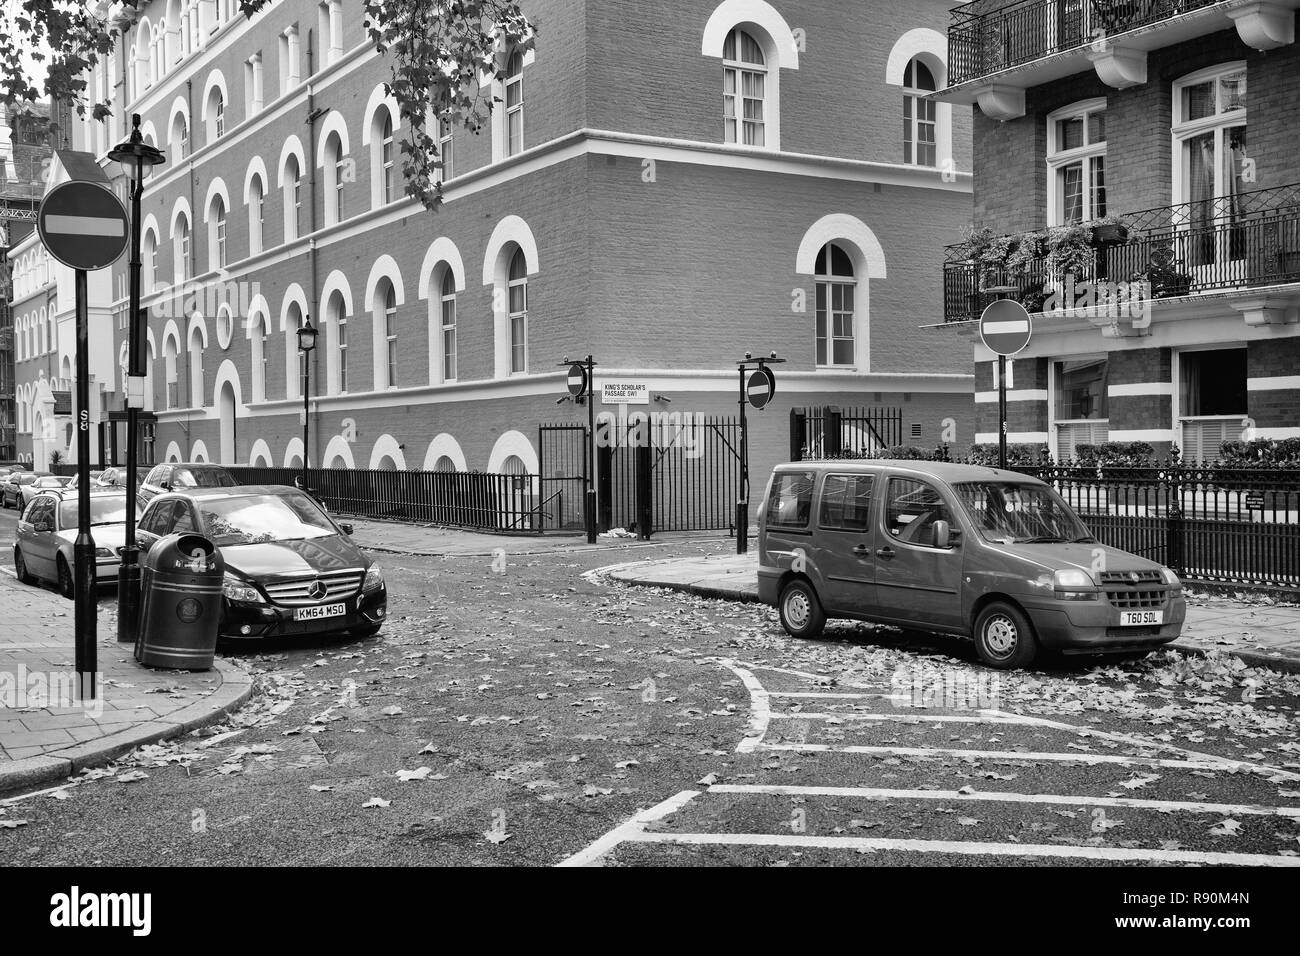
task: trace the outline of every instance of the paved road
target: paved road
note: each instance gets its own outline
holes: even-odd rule
[[[257,698],[230,721],[52,791],[0,803],[0,861],[17,864],[622,864],[741,863],[755,865],[1234,863],[1294,864],[1300,851],[1300,745],[1296,744],[1300,677],[1245,670],[1236,663],[1166,659],[1102,671],[1065,667],[1007,676],[986,670],[959,641],[914,639],[860,625],[835,625],[822,642],[791,641],[768,610],[611,583],[592,571],[621,558],[615,553],[448,558],[384,556],[393,617],[377,639],[226,648],[257,676]],[[101,625],[112,626],[106,598]]]

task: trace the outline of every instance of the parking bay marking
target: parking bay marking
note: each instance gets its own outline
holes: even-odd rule
[[[875,800],[917,799],[921,800],[980,801],[992,802],[1112,807],[1236,815],[1280,816],[1300,819],[1300,808],[1225,804],[1135,798],[985,791],[965,793],[949,790],[927,790],[795,785],[738,785],[716,784],[710,788],[709,793],[802,796],[826,796]]]

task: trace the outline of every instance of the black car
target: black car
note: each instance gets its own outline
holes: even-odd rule
[[[253,638],[310,635],[344,632],[363,638],[378,633],[386,617],[387,590],[380,569],[350,540],[351,526],[337,524],[307,493],[289,486],[237,486],[164,493],[153,498],[140,518],[137,534],[143,550],[171,532],[194,532],[213,540],[225,562],[226,572],[220,634],[228,638]]]
[[[156,465],[148,472],[138,491],[138,499],[142,506],[159,494],[187,489],[232,487],[238,484],[226,467],[203,462],[170,462]]]

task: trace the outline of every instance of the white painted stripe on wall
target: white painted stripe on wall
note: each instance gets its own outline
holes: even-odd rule
[[[1296,438],[1300,436],[1300,427],[1284,427],[1262,428],[1256,427],[1253,432],[1257,438],[1278,439]]]
[[[1247,379],[1247,391],[1258,391],[1300,389],[1300,375],[1284,376],[1253,377]]]
[[[1173,395],[1173,382],[1149,382],[1147,383],[1135,383],[1113,384],[1108,386],[1107,390],[1110,397],[1132,397]]]
[[[1047,443],[1049,439],[1049,433],[1045,431],[1035,432],[1008,432],[1008,443]],[[976,444],[997,443],[999,439],[998,432],[984,432],[975,434],[975,440]]]
[[[1010,388],[1007,392],[1007,402],[1018,401],[1039,401],[1046,402],[1048,398],[1048,389],[1020,389]],[[998,391],[983,391],[975,393],[975,402],[981,404],[994,404],[998,402]]]

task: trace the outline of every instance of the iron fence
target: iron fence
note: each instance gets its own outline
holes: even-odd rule
[[[1040,478],[1055,487],[1102,543],[1135,553],[1169,566],[1190,582],[1300,588],[1300,468],[1289,469],[1180,464],[1106,468],[1077,464],[1010,464],[1011,469]]]
[[[820,407],[796,407],[791,410],[791,457],[794,461],[817,458],[865,457],[902,444],[902,409],[897,407],[875,406],[849,407],[824,406]]]
[[[543,503],[538,477],[526,474],[337,469],[307,469],[305,486],[333,512],[367,518],[407,521],[494,532],[540,532],[553,527]],[[239,484],[295,485],[304,476],[301,468],[227,466]]]

